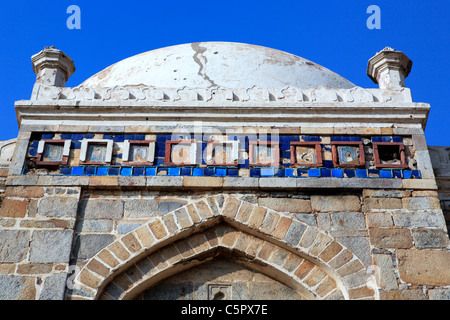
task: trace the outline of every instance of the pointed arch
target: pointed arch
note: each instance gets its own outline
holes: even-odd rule
[[[368,281],[363,263],[347,248],[318,229],[279,212],[226,195],[216,195],[201,199],[160,217],[155,217],[146,224],[122,236],[90,259],[77,276],[74,283],[78,288],[79,298],[90,299],[108,298],[125,299],[132,297],[141,290],[185,268],[190,267],[212,256],[218,251],[232,253],[244,258],[243,262],[256,269],[262,264],[284,283],[313,299],[341,297],[345,299],[362,298],[375,299],[375,292],[367,286]]]

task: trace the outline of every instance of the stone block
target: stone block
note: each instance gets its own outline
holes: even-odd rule
[[[264,206],[276,211],[281,212],[290,212],[294,213],[299,212],[311,212],[311,201],[303,199],[281,198],[259,198],[258,201],[259,205]]]
[[[445,228],[446,224],[442,213],[438,211],[437,212],[431,211],[432,212],[420,211],[410,212],[395,213],[393,216],[394,225],[399,227],[418,228],[437,227],[441,228]]]
[[[399,300],[403,301],[408,300],[427,300],[427,296],[425,295],[421,289],[417,289],[413,290],[400,290],[384,291],[380,291],[380,300]]]
[[[36,278],[34,277],[28,277],[5,275],[0,275],[0,288],[3,288],[0,291],[0,300],[36,300],[36,290],[35,286]]]
[[[292,246],[297,246],[301,238],[307,227],[307,225],[299,222],[295,220],[293,220],[289,227],[288,231],[287,231],[285,236],[284,239],[285,242]]]
[[[155,219],[155,220],[149,223],[149,227],[156,239],[159,239],[157,240],[164,238],[167,234],[167,232],[164,225],[162,221],[158,219]]]
[[[416,247],[421,249],[428,248],[446,248],[449,244],[449,238],[447,232],[442,229],[438,229],[425,228],[421,229],[412,229],[412,238],[414,239],[414,243]]]
[[[371,244],[377,248],[393,248],[397,249],[402,248],[402,249],[411,248],[413,245],[412,241],[413,239],[411,235],[410,230],[406,228],[396,228],[392,229],[378,228],[370,228],[369,231],[370,240]]]
[[[155,199],[127,199],[124,202],[124,217],[131,218],[144,218],[156,216],[158,214],[159,206],[159,202]]]
[[[447,267],[450,265],[450,251],[438,251],[425,249],[421,250],[407,250],[399,249],[397,252],[398,265],[401,281],[415,285],[446,286],[450,285],[450,268]]]
[[[118,176],[91,176],[89,181],[89,185],[92,186],[117,186],[119,185],[119,181]]]
[[[387,213],[377,212],[370,212],[366,214],[366,223],[368,228],[380,227],[384,227],[389,228],[393,226],[393,221],[391,215]]]
[[[64,295],[66,287],[67,273],[59,273],[48,276],[45,280],[39,296],[39,300],[64,300]]]
[[[325,196],[319,195],[321,196],[311,196],[311,204],[313,212],[328,212],[351,211],[356,212],[361,211],[361,205],[359,197],[351,195],[347,196]]]
[[[41,230],[37,231],[34,231],[32,237],[31,244],[30,259],[29,257],[30,262],[45,263],[68,263],[72,247],[73,231],[69,230]]]
[[[378,210],[387,210],[402,209],[403,207],[402,200],[397,198],[368,198],[364,199],[364,207],[365,211]]]
[[[444,288],[442,289],[432,289],[428,291],[428,295],[430,300],[450,300],[450,288]]]
[[[19,262],[25,259],[27,255],[29,248],[30,235],[31,233],[30,231],[8,230],[0,230],[0,262],[11,263],[15,262]]]
[[[232,197],[230,197],[226,200],[222,213],[224,216],[234,219],[241,205],[242,201],[239,200]]]
[[[165,200],[161,200],[159,204],[159,213],[162,214],[166,214],[175,210],[185,205],[187,203],[184,201],[177,201]]]
[[[363,197],[365,198],[372,197],[393,198],[397,198],[410,197],[411,195],[411,191],[397,190],[384,190],[368,189],[364,189],[363,192]]]
[[[419,210],[436,209],[440,209],[440,203],[438,198],[436,197],[414,197],[412,198],[406,198],[402,199],[404,208],[410,210]]]
[[[185,176],[183,180],[183,186],[185,187],[206,188],[222,187],[224,179],[225,178],[219,177],[199,177],[197,176],[193,177],[189,176]]]
[[[332,230],[365,230],[366,227],[363,213],[359,212],[335,212],[331,214]]]
[[[124,205],[122,200],[114,199],[101,199],[89,198],[91,199],[81,201],[80,212],[80,216],[85,219],[120,219],[123,217],[124,209]]]
[[[29,201],[23,200],[8,199],[4,199],[1,203],[0,212],[0,217],[17,218],[23,218],[25,217],[27,213],[27,209]]]
[[[68,218],[72,218],[76,217],[77,213],[78,205],[78,199],[73,197],[60,197],[57,196],[53,197],[46,197],[40,200],[38,204],[38,215],[48,217]]]
[[[345,237],[337,237],[336,240],[337,240],[355,255],[367,266],[371,264],[370,244],[367,236],[347,236]]]
[[[396,280],[395,270],[392,257],[390,254],[374,254],[373,259],[375,264],[380,269],[375,269],[375,273],[375,278],[379,277],[379,285],[382,289],[387,290],[393,290],[398,289],[397,278]]]
[[[75,242],[74,251],[77,255],[78,259],[88,259],[92,257],[96,254],[115,240],[115,236],[111,234],[82,234],[77,237]]]
[[[45,192],[44,188],[42,187],[21,186],[13,187],[12,186],[5,189],[5,197],[11,197],[32,198],[39,198],[43,196]]]

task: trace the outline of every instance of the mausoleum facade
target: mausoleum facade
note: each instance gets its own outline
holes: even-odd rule
[[[427,146],[424,131],[431,105],[413,101],[405,82],[413,63],[403,52],[387,47],[368,60],[367,74],[380,88],[363,88],[313,62],[279,50],[239,43],[205,42],[179,45],[146,52],[116,63],[72,88],[64,85],[76,69],[73,60],[63,52],[49,46],[31,58],[36,78],[30,99],[15,102],[19,131],[17,138],[0,143],[1,202],[0,213],[0,299],[54,299],[58,300],[131,299],[320,299],[450,299],[450,245],[447,231],[449,194],[448,148]]]

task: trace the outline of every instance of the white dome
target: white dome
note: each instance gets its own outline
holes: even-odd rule
[[[300,57],[281,51],[265,47],[240,43],[220,42],[200,42],[173,46],[150,51],[130,57],[112,65],[89,78],[80,85],[88,87],[141,86],[150,86],[162,88],[207,88],[218,86],[229,88],[249,88],[255,86],[261,88],[281,88],[289,86],[300,88],[314,88],[322,86],[332,88],[351,88],[356,86],[344,78],[328,69]]]

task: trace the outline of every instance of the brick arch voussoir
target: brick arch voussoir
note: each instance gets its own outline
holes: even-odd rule
[[[102,291],[111,279],[131,266],[137,261],[171,243],[218,224],[223,221],[248,234],[254,235],[275,246],[288,251],[308,261],[309,271],[316,267],[326,272],[342,291],[343,296],[347,299],[352,297],[352,290],[356,290],[358,296],[373,298],[373,293],[370,289],[363,286],[353,288],[345,283],[355,283],[350,279],[359,276],[365,267],[353,253],[338,242],[315,228],[284,214],[226,195],[217,195],[200,199],[193,203],[188,204],[161,217],[155,217],[147,223],[117,239],[94,256],[88,262],[80,271],[75,278],[74,284],[81,294],[80,299],[97,299]],[[345,277],[351,281],[344,282],[341,277]]]

